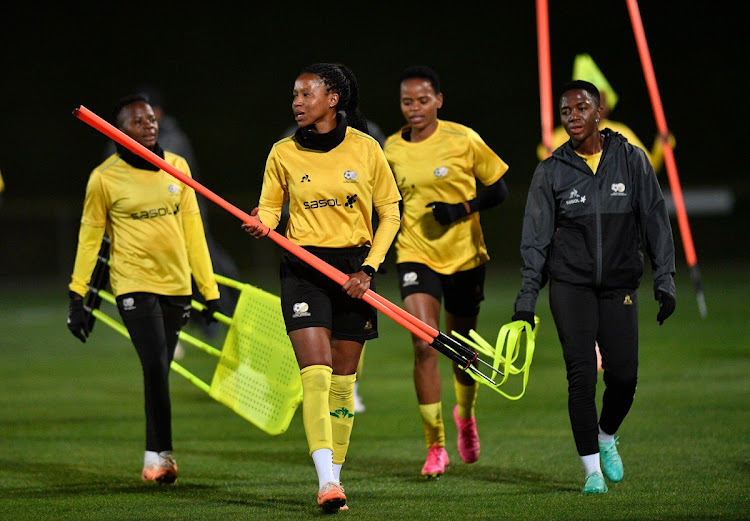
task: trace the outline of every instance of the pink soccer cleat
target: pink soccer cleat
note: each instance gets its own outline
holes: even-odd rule
[[[458,416],[458,404],[453,408],[453,417],[456,424],[458,432],[457,443],[459,454],[462,460],[467,463],[472,463],[478,460],[480,449],[480,445],[475,417],[468,419],[463,419]]]
[[[428,450],[426,461],[421,472],[422,476],[430,478],[435,478],[441,476],[450,463],[447,452],[443,446],[442,446],[436,444],[431,447]]]

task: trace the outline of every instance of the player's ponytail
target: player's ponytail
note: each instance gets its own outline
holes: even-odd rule
[[[344,75],[349,86],[349,94],[348,99],[344,100],[344,104],[341,108],[346,114],[349,125],[368,134],[369,131],[366,119],[359,110],[359,88],[358,83],[354,74],[349,68],[344,65],[340,64],[338,66]]]

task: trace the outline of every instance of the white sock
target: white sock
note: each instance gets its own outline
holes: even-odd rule
[[[168,457],[172,455],[172,451],[160,451],[158,454],[160,462],[164,460]]]
[[[585,472],[586,477],[587,477],[594,472],[601,472],[600,459],[599,452],[594,454],[587,455],[585,456],[581,456],[581,460],[583,464]]]
[[[612,442],[614,439],[614,435],[605,433],[601,428],[600,426],[598,429],[598,440],[601,442]]]
[[[315,466],[319,481],[319,488],[322,488],[324,484],[331,481],[338,482],[334,476],[332,458],[332,449],[319,449],[314,451],[311,455]]]
[[[158,464],[160,460],[159,455],[157,452],[153,451],[145,451],[144,458],[144,466],[146,466],[153,463]]]
[[[333,474],[336,481],[340,483],[340,475],[342,468],[343,464],[335,464],[334,462],[333,467]]]

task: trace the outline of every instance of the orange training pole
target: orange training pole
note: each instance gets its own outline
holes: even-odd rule
[[[626,0],[646,81],[651,99],[658,130],[663,142],[665,164],[675,206],[676,213],[687,262],[695,290],[700,314],[703,319],[708,315],[703,292],[700,274],[697,263],[697,258],[689,225],[680,183],[673,151],[668,141],[669,132],[660,97],[652,63],[638,6],[637,0]]]
[[[549,32],[549,19],[548,4],[547,0],[536,0],[538,47],[538,59],[540,90],[540,100],[542,135],[542,141],[546,149],[548,158],[553,150],[553,112],[551,78],[550,41]]]
[[[244,222],[250,222],[257,219],[236,207],[190,177],[186,175],[85,107],[81,106],[73,111],[74,116],[121,144],[211,200]],[[397,322],[418,337],[431,345],[440,335],[441,339],[446,336],[373,291],[367,290],[363,297],[365,301]],[[280,234],[261,224],[266,229],[268,237],[342,286],[349,278],[342,272],[301,247],[293,243]]]

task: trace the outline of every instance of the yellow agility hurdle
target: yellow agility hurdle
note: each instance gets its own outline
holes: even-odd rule
[[[277,435],[285,432],[302,400],[302,384],[296,359],[286,331],[281,313],[279,297],[249,284],[239,282],[217,274],[216,282],[240,290],[240,295],[232,318],[220,313],[213,314],[215,318],[229,327],[221,350],[183,331],[179,335],[180,340],[219,359],[211,383],[205,382],[175,361],[171,361],[171,369],[185,378],[219,402],[223,404],[270,435]],[[93,316],[127,338],[129,334],[125,326],[99,309],[91,309]],[[114,296],[105,290],[89,287],[104,301],[116,305]],[[193,299],[192,307],[200,312],[206,307]]]

